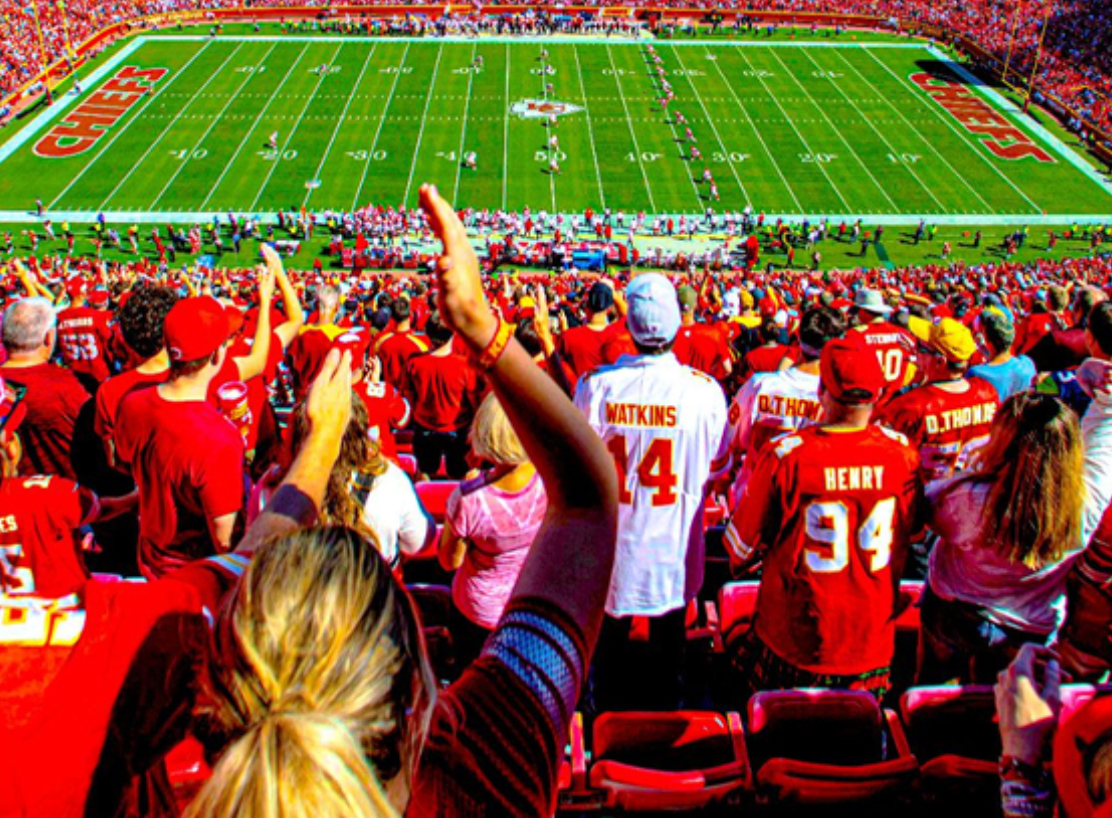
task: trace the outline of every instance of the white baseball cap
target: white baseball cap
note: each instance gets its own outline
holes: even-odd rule
[[[626,296],[628,306],[627,325],[632,338],[639,345],[645,347],[657,347],[670,343],[675,337],[681,324],[680,308],[675,288],[666,277],[658,273],[647,273],[635,277],[627,289]]]

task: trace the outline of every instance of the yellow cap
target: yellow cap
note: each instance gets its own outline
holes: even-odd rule
[[[752,309],[754,306],[754,299],[751,293],[747,290],[742,289],[740,293],[739,299],[741,307],[745,309]]]
[[[536,303],[533,297],[529,296],[523,296],[519,302],[519,306],[521,309],[532,308],[536,308]]]
[[[971,331],[961,323],[951,318],[945,318],[932,326],[930,334],[930,345],[951,362],[964,362],[970,360],[977,350]]]
[[[926,344],[930,344],[932,326],[931,322],[927,320],[911,314],[908,318],[908,329],[919,341]]]

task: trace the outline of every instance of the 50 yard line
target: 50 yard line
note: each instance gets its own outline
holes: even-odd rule
[[[344,123],[353,100],[367,70],[377,50],[378,42],[373,43],[371,51],[364,60],[363,66],[334,128],[331,137],[314,174],[314,179],[320,180],[323,168],[329,156],[340,129]],[[301,207],[306,207],[315,188],[308,188]]]
[[[108,203],[130,178],[173,127],[207,87],[221,74],[226,66],[243,47],[242,41],[210,76],[196,93],[178,112],[166,127],[132,166],[97,208],[98,211],[104,210]]]
[[[364,186],[373,156],[377,148],[377,144],[399,81],[402,75],[411,44],[407,42],[393,82],[380,118],[371,147],[367,154],[359,183],[353,201],[351,209],[356,211],[361,193]]]
[[[203,47],[197,50],[194,54],[169,82],[158,90],[155,94],[151,95],[144,105],[119,129],[103,147],[69,183],[46,208],[52,209],[61,199],[99,160],[114,144],[146,111],[162,93],[184,75],[192,63],[198,59],[215,41],[210,39]]]
[[[253,211],[282,160],[283,155],[289,147],[307,111],[320,88],[327,73],[322,73],[302,109],[287,139],[276,155],[271,168],[259,189],[249,209]],[[346,43],[341,43],[332,56],[327,64],[331,65],[336,59]]]
[[[408,203],[419,155],[420,149],[432,99],[443,51],[443,42],[438,47],[437,57],[427,95],[425,108],[422,117],[415,149],[411,163],[407,184],[403,200],[403,205]]]
[[[194,153],[200,148],[204,141],[219,122],[227,110],[238,97],[245,86],[258,76],[258,70],[265,62],[277,45],[276,40],[255,65],[228,100],[220,111],[186,155],[175,172],[169,178],[148,209],[154,210],[173,183],[180,175],[190,161]]]
[[[212,186],[201,205],[200,210],[204,211],[208,203],[239,156],[272,104],[278,97],[279,93],[295,69],[300,63],[309,46],[307,42],[299,54],[285,74],[279,84],[271,95],[251,126],[240,142],[232,156],[225,165],[216,181]]]

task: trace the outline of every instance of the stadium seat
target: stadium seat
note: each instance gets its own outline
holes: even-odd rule
[[[590,786],[601,791],[604,807],[632,812],[699,809],[718,804],[737,802],[749,784],[750,773],[741,718],[735,713],[724,714],[696,711],[679,711],[664,713],[634,712],[602,714],[595,722],[593,729],[593,763],[590,770]]]
[[[416,484],[416,490],[421,503],[438,524],[442,524],[445,518],[447,503],[451,494],[459,485],[459,481],[430,481]]]
[[[922,798],[937,807],[968,805],[975,815],[992,815],[999,812],[998,761],[1001,751],[993,688],[985,685],[968,686],[941,685],[911,688],[901,697],[900,708],[910,747],[921,764]]]
[[[456,667],[452,639],[449,627],[451,616],[451,588],[442,585],[408,584],[407,588],[418,611],[431,665],[439,681],[449,681],[455,677]]]
[[[395,444],[399,453],[403,453],[412,454],[413,450],[412,444],[413,440],[413,433],[411,429],[400,429],[395,432]]]
[[[913,685],[917,668],[920,615],[919,603],[922,595],[924,584],[922,580],[905,580],[900,583],[901,598],[900,603],[902,607],[896,619],[895,647],[890,676],[893,691],[905,691]]]
[[[732,582],[722,587],[718,597],[718,617],[723,649],[729,650],[734,648],[750,627],[755,613],[759,588],[759,580]]]
[[[398,453],[398,464],[411,478],[415,478],[417,474],[417,463],[416,459],[412,454],[406,453]]]
[[[748,741],[758,803],[778,808],[853,806],[854,810],[909,801],[917,775],[917,761],[911,753],[896,713],[882,709],[872,694],[861,691],[822,689],[798,689],[759,692],[750,699]]]
[[[188,736],[171,750],[165,757],[166,766],[175,801],[180,811],[184,811],[211,776],[212,772],[204,758],[202,745],[192,736]]]

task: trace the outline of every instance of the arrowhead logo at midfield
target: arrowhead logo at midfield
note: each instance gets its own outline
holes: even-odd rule
[[[562,116],[579,112],[583,110],[581,106],[550,100],[527,99],[510,104],[510,113],[525,118],[546,118],[552,116]]]

